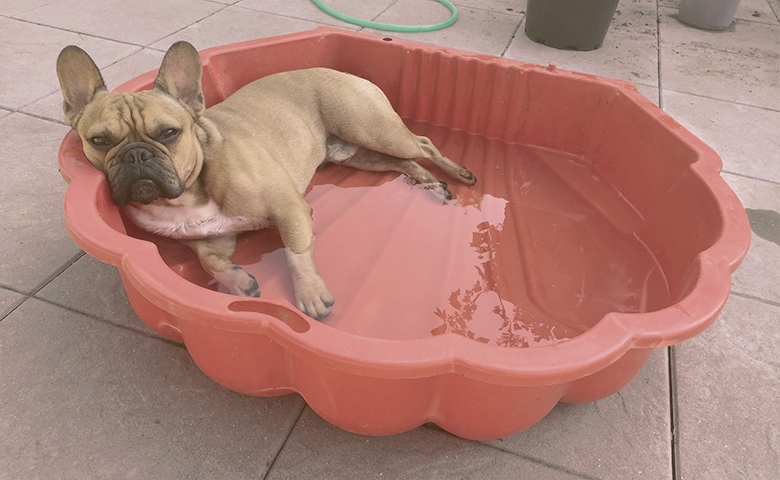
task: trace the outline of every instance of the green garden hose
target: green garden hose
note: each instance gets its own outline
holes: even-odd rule
[[[311,0],[315,5],[333,17],[352,24],[379,30],[397,32],[425,32],[437,30],[445,28],[455,23],[458,17],[458,12],[456,7],[448,0],[435,0],[449,9],[452,14],[449,19],[439,23],[424,25],[400,25],[380,23],[364,20],[349,16],[337,11],[326,5],[320,0]]]

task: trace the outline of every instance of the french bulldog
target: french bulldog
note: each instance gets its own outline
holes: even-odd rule
[[[316,268],[313,257],[314,237],[311,210],[303,196],[318,167],[326,161],[369,171],[398,171],[424,187],[437,190],[447,201],[453,196],[445,184],[414,160],[426,158],[456,180],[472,186],[477,180],[469,170],[443,156],[428,138],[411,133],[379,88],[363,78],[325,68],[302,69],[269,75],[244,86],[222,102],[206,109],[202,87],[202,62],[196,49],[189,43],[177,42],[166,52],[152,90],[130,93],[109,92],[93,59],[76,45],[63,48],[57,60],[57,73],[62,90],[65,121],[80,135],[87,160],[104,173],[113,199],[141,229],[182,241],[194,250],[203,268],[233,294],[252,297],[260,296],[256,279],[231,261],[238,233],[270,227],[277,228],[284,246],[298,309],[319,321],[328,315],[335,300]]]

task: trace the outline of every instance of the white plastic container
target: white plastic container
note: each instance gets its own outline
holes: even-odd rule
[[[682,0],[679,9],[678,19],[682,22],[695,27],[712,30],[723,30],[727,28],[731,25],[733,18],[741,0]]]

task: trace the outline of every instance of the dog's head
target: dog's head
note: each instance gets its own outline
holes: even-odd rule
[[[188,42],[178,42],[169,49],[164,58],[152,90],[134,93],[109,92],[96,65],[86,52],[75,46],[69,46],[62,50],[57,61],[57,72],[63,94],[65,119],[80,135],[85,154],[91,163],[105,173],[114,202],[119,205],[137,202],[148,204],[159,199],[171,199],[179,197],[196,178],[201,168],[203,155],[195,129],[197,120],[205,108],[201,85],[202,65],[197,52]]]

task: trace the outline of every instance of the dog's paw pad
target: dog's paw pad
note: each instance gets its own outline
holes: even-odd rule
[[[234,265],[225,271],[212,274],[214,278],[228,288],[231,294],[246,297],[260,297],[259,285],[254,276],[246,272],[239,266]]]
[[[316,320],[320,321],[327,317],[331,312],[331,308],[329,307],[333,305],[333,302],[328,305],[321,301],[316,301],[306,305],[300,302],[297,307],[304,313],[310,317]]]
[[[460,175],[463,182],[469,185],[473,185],[476,184],[477,180],[476,176],[473,173],[466,169],[463,170],[465,171],[460,174]]]
[[[449,201],[453,199],[453,195],[449,188],[447,183],[443,181],[439,181],[438,184],[434,184],[431,188],[439,190],[441,194],[445,201]]]
[[[417,184],[421,187],[426,190],[433,190],[445,200],[445,202],[452,200],[453,196],[452,192],[450,191],[446,182],[442,181],[433,182],[424,184]]]
[[[252,283],[249,287],[244,289],[242,293],[243,296],[258,298],[260,297],[259,285],[254,277],[252,277]]]
[[[445,200],[448,201],[452,200],[453,196],[452,192],[449,189],[446,183],[445,182],[441,182],[442,184],[441,189],[442,187],[442,194]]]

